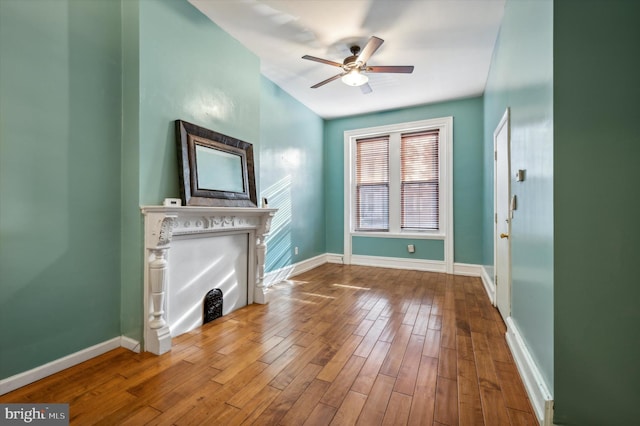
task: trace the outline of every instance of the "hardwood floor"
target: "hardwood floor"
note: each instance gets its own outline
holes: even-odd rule
[[[71,424],[132,425],[328,425],[538,425],[504,338],[505,327],[496,309],[492,307],[478,278],[412,271],[326,264],[271,289],[269,305],[250,305],[175,339],[171,352],[158,357],[147,353],[137,354],[120,348],[0,397],[0,402],[70,403]]]

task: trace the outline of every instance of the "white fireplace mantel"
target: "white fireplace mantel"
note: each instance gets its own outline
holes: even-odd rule
[[[266,250],[265,239],[270,230],[271,221],[277,209],[260,208],[210,207],[187,206],[181,207],[143,206],[141,210],[144,217],[145,237],[144,302],[145,327],[144,332],[144,349],[158,355],[171,350],[171,335],[165,311],[167,291],[169,285],[168,260],[173,236],[214,237],[222,233],[245,233],[249,234],[248,259],[248,303],[268,303],[268,289],[264,287],[264,269]]]

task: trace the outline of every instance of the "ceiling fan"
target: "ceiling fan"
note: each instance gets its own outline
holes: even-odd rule
[[[344,59],[343,63],[336,62],[308,55],[305,55],[301,58],[342,68],[343,72],[318,83],[310,87],[315,89],[339,78],[346,84],[352,86],[360,86],[363,93],[370,93],[372,90],[368,82],[368,77],[365,73],[412,73],[415,66],[368,66],[367,62],[370,58],[384,42],[384,40],[374,36],[372,36],[362,50],[356,45],[350,47],[351,55]]]

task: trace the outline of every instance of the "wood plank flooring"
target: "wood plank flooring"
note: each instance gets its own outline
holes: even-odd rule
[[[170,353],[160,356],[118,349],[0,397],[0,402],[33,402],[70,403],[71,425],[334,425],[538,425],[504,338],[505,327],[496,309],[492,307],[478,278],[412,271],[326,264],[271,289],[269,305],[250,305],[175,339]]]

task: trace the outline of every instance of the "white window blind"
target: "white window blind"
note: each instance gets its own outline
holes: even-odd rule
[[[388,231],[389,227],[389,136],[382,136],[356,140],[356,208],[355,227],[357,231]]]
[[[437,230],[439,226],[439,130],[402,134],[401,139],[401,230]]]

